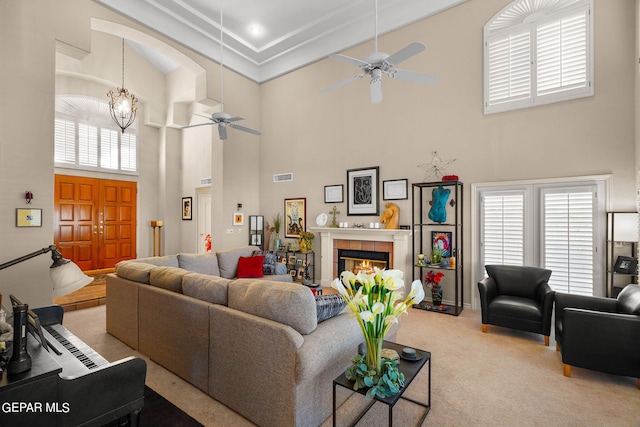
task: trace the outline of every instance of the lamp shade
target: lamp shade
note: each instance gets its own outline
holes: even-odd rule
[[[56,298],[66,295],[83,287],[93,281],[94,279],[84,274],[76,264],[72,262],[68,262],[63,265],[50,268],[50,276],[53,283],[53,297]]]

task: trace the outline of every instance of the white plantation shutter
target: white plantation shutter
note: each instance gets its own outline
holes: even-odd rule
[[[553,94],[560,92],[585,88],[588,84],[587,53],[587,42],[588,10],[583,10],[569,16],[555,19],[540,25],[537,30],[537,92],[538,96]]]
[[[78,165],[97,167],[98,165],[98,129],[96,126],[92,126],[80,123],[78,126]]]
[[[59,119],[55,119],[54,140],[55,138],[54,147],[55,152],[54,157],[56,163],[75,164],[76,160],[75,122],[69,120]]]
[[[495,194],[487,193],[482,198],[482,235],[481,239],[482,257],[482,264],[524,265],[524,192],[519,192],[512,194]]]
[[[593,95],[592,78],[593,63],[592,32],[592,0],[548,0],[544,1],[520,0],[514,2],[493,17],[485,26],[484,78],[485,82],[484,108],[486,114],[544,104]]]
[[[120,169],[130,171],[135,171],[137,167],[137,139],[135,135],[129,133],[121,134],[121,141],[120,152],[121,160]]]
[[[100,167],[108,169],[118,169],[118,131],[109,129],[101,128],[100,155]]]
[[[554,191],[544,191],[544,267],[554,271],[549,283],[555,291],[587,295],[593,295],[594,269],[594,190],[586,190]]]

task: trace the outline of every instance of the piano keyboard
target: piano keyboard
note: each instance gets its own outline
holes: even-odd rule
[[[95,369],[101,366],[110,364],[107,360],[70,332],[63,326],[59,324],[54,324],[43,327],[46,332],[64,347],[62,350],[62,355],[56,358],[63,367],[62,375],[67,376],[75,375],[87,371],[84,369]],[[48,339],[51,343],[52,339]]]

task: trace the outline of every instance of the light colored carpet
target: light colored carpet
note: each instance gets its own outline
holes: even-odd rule
[[[487,334],[481,333],[480,312],[466,310],[458,317],[412,309],[403,318],[402,328],[397,335],[401,344],[432,352],[432,408],[424,424],[438,426],[640,426],[640,391],[635,378],[614,376],[573,367],[571,379],[564,377],[560,354],[556,350],[552,335],[550,347],[544,346],[542,336],[490,326]],[[145,358],[148,362],[147,385],[207,426],[247,426],[251,423],[165,369]],[[64,326],[111,362],[130,355],[142,356],[105,332],[105,306],[91,308],[65,313]],[[415,426],[421,414],[419,406],[400,401],[394,411],[394,426]],[[338,426],[348,425],[359,407],[366,403],[358,394],[348,399],[338,413]],[[358,426],[387,426],[387,407],[377,402]],[[426,401],[427,375],[424,368],[405,393],[416,400]],[[167,331],[167,340],[176,340],[176,352],[183,345],[178,334]],[[330,417],[321,427],[332,426]],[[339,393],[351,393],[344,388]]]

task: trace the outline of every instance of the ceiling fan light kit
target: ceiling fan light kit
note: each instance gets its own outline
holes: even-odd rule
[[[210,120],[210,122],[184,126],[181,129],[203,126],[214,125],[218,125],[219,138],[222,140],[227,140],[227,127],[249,133],[255,135],[261,135],[260,131],[236,124],[236,121],[245,120],[241,117],[234,117],[224,112],[224,95],[223,74],[224,70],[223,55],[223,37],[224,33],[223,24],[223,5],[221,1],[220,8],[220,112],[215,112],[209,116],[193,113],[193,115],[206,118]]]
[[[436,81],[435,77],[414,72],[393,68],[398,64],[410,58],[426,49],[425,45],[418,42],[414,42],[397,52],[391,55],[378,51],[378,26],[377,21],[378,13],[377,0],[375,2],[375,33],[374,42],[375,52],[367,56],[362,60],[339,54],[333,54],[329,57],[357,66],[362,70],[361,74],[355,75],[322,90],[322,94],[330,92],[356,80],[360,79],[367,75],[371,76],[370,87],[371,102],[375,104],[382,100],[382,75],[385,74],[392,78],[416,83],[427,84],[432,84]]]

